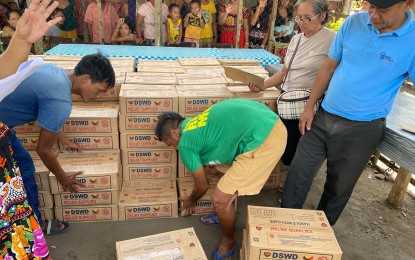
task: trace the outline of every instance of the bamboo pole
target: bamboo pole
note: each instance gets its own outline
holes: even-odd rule
[[[238,5],[237,21],[236,30],[235,48],[239,48],[240,38],[240,33],[242,26],[243,20],[243,16],[242,12],[243,8],[243,0],[239,0]]]
[[[278,8],[278,5],[279,1],[277,0],[273,0],[273,5],[272,12],[270,18],[270,25],[268,29],[269,29],[269,34],[268,45],[267,50],[270,51],[272,50],[272,43],[274,43],[274,33],[275,21]]]
[[[154,11],[155,27],[154,25],[155,30],[154,34],[155,38],[155,46],[160,46],[161,44],[162,32],[161,27],[162,23],[161,18],[162,20],[162,0],[154,0],[155,9]]]

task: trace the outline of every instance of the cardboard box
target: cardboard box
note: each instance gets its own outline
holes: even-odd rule
[[[121,181],[120,180],[121,167],[118,152],[106,152],[98,153],[92,153],[72,154],[68,153],[59,155],[58,160],[65,172],[74,172],[83,171],[84,173],[77,176],[77,180],[86,185],[86,188],[80,187],[80,191],[87,191],[105,189],[112,189],[116,190],[120,188]],[[50,172],[49,178],[52,194],[64,193],[64,189],[59,183],[56,177]],[[78,155],[78,157],[74,156]]]
[[[169,179],[176,178],[177,174],[177,164],[162,164],[158,165],[144,164],[139,164],[135,165],[133,164],[123,165],[123,180],[126,181],[134,180],[153,179],[157,179],[162,178]]]
[[[137,63],[138,66],[142,65],[143,66],[156,66],[160,67],[164,66],[175,67],[180,67],[180,65],[178,61],[176,60],[159,60],[143,59],[139,59]]]
[[[241,70],[252,73],[253,74],[266,74],[269,78],[269,73],[266,69],[261,66],[225,66],[228,67],[234,67]]]
[[[137,148],[165,148],[169,147],[163,142],[160,142],[153,131],[136,131],[132,132],[124,132],[120,134],[120,138],[121,146],[122,149]]]
[[[255,93],[239,93],[235,94],[236,98],[241,98],[248,99],[260,102],[266,106],[271,110],[275,112],[277,111],[277,100],[280,94],[280,91],[261,91],[263,92]]]
[[[219,179],[216,178],[212,176],[208,176],[209,183],[209,187],[208,191],[204,194],[204,196],[197,201],[193,215],[197,215],[211,213],[215,211],[211,200],[211,195],[215,186],[216,186]],[[177,179],[179,196],[180,197],[184,198],[190,196],[194,186],[194,182],[193,177],[182,177],[184,178],[179,178]],[[182,217],[184,212],[182,212]]]
[[[179,58],[177,59],[181,66],[218,66],[220,65],[219,61],[215,58]]]
[[[177,78],[177,84],[184,85],[195,85],[200,84],[204,85],[215,84],[227,84],[227,81],[225,77],[221,75],[220,76],[212,77],[205,76],[201,77],[197,77],[181,78]]]
[[[55,215],[54,210],[51,206],[50,208],[38,208],[39,211],[41,215],[41,217],[43,221],[48,220],[50,220],[55,219]]]
[[[36,150],[39,140],[39,133],[25,133],[27,134],[22,133],[18,133],[17,136],[19,139],[24,148],[29,151],[30,150],[34,151],[35,150]],[[59,147],[57,142],[56,142],[53,147],[52,149],[57,150],[59,150]]]
[[[176,75],[175,73],[171,73],[165,72],[166,73],[161,73],[153,72],[155,73],[149,72],[131,72],[126,74],[126,78],[131,77],[146,77],[163,78],[167,78],[176,77]]]
[[[82,150],[116,150],[120,149],[119,138],[118,134],[106,133],[97,134],[99,133],[85,134],[78,133],[80,134],[70,134],[66,135],[70,140],[76,143],[80,146]],[[59,143],[60,149],[64,152],[66,150],[61,143]]]
[[[213,105],[221,101],[234,97],[232,93],[231,94],[228,90],[226,91],[178,91],[179,101],[179,113],[196,113],[204,111]]]
[[[255,59],[218,59],[218,60],[222,66],[260,66],[260,64],[259,60]]]
[[[203,79],[210,78],[222,78],[225,76],[221,73],[205,73],[205,71],[200,72],[202,73],[184,74],[177,74],[175,77],[178,79],[182,79],[199,78]]]
[[[262,189],[272,189],[277,188],[280,182],[280,174],[278,174],[272,173],[267,180]]]
[[[118,205],[94,205],[92,206],[84,206],[62,207],[55,207],[55,216],[57,219],[69,222],[90,222],[113,221],[118,221]]]
[[[260,76],[239,69],[235,67],[224,67],[225,71],[226,77],[231,79],[235,81],[242,82],[243,84],[254,83],[258,88],[263,89],[264,89],[264,78]]]
[[[118,260],[139,259],[149,259],[166,260],[175,259],[198,260],[206,260],[208,259],[205,254],[202,246],[196,235],[196,234],[193,228],[184,229],[168,232],[154,235],[138,238],[122,241],[116,243],[117,258]]]
[[[175,180],[169,179],[153,179],[155,180],[135,181],[124,182],[119,201],[119,220],[143,219],[154,218],[169,218],[178,216],[178,202],[176,185]]]
[[[180,157],[180,155],[178,152],[178,177],[192,177],[192,173],[185,167]],[[215,170],[215,165],[208,165],[203,167],[205,167],[205,173],[208,175],[216,175],[217,172]]]
[[[342,252],[333,232],[326,231],[317,229],[274,226],[252,225],[248,227],[248,248],[246,248],[246,258],[263,260],[268,259],[324,259],[341,260]]]
[[[25,124],[13,127],[13,128],[18,134],[21,133],[40,133],[41,127],[34,121],[35,122],[30,122]]]
[[[132,132],[130,131],[152,130],[154,130],[158,121],[158,114],[129,114],[125,115],[121,115],[120,117],[119,128],[121,132],[127,131]]]
[[[212,73],[219,74],[224,74],[225,72],[223,67],[221,66],[184,66],[186,67],[182,67],[186,75],[187,74],[208,74]]]
[[[53,207],[53,201],[54,203],[51,193],[48,191],[38,191],[38,195],[39,207],[45,207],[49,208]]]
[[[63,193],[54,195],[54,199],[56,207],[80,206],[81,205],[106,205],[117,204],[119,199],[119,190],[96,190],[94,191],[83,192],[75,193]]]
[[[125,84],[123,84],[121,88],[124,90],[128,90],[145,91],[175,91],[176,89],[175,85],[155,84],[145,84],[131,83]]]
[[[33,159],[35,167],[35,180],[39,191],[50,191],[49,177],[48,177],[50,172],[48,168],[45,166],[41,160],[37,160]]]
[[[74,103],[72,109],[71,114],[65,125],[63,127],[63,132],[66,133],[118,133],[118,115],[119,111],[118,104],[111,102],[95,102],[86,104],[79,103]]]
[[[145,74],[136,73],[138,74],[129,74],[126,78],[125,83],[146,84],[152,84],[165,85],[176,84],[176,78],[175,76],[171,77],[167,77],[147,76],[142,76]]]
[[[265,207],[248,205],[247,216],[247,225],[251,225],[253,226],[260,225],[277,226],[283,228],[296,228],[319,229],[332,232],[332,229],[323,211],[310,210],[296,209],[291,209],[271,207]]]
[[[156,149],[144,148],[138,148],[134,149],[122,149],[122,165],[125,166],[129,164],[177,164],[177,151],[169,148],[163,148],[165,149],[160,148]]]
[[[178,111],[178,97],[176,91],[150,91],[152,90],[145,91],[131,90],[122,88],[120,94],[120,110],[122,115],[133,113],[137,113],[152,114],[154,113],[159,114],[165,112]]]
[[[192,85],[188,84],[190,85],[177,85],[176,88],[179,91],[219,91],[217,92],[223,91],[227,91],[228,89],[226,85],[225,84],[221,84],[203,85],[197,85],[199,84]]]
[[[149,66],[149,64],[144,64],[146,65],[138,65],[137,68],[137,72],[146,72],[165,73],[170,73],[181,74],[186,72],[182,69],[184,68],[176,67],[158,66]]]

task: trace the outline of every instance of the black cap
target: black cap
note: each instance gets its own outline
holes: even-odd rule
[[[388,8],[400,2],[405,2],[405,0],[367,0],[369,3],[377,7],[382,9],[384,8]]]

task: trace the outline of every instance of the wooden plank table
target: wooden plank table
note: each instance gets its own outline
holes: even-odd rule
[[[412,177],[412,173],[415,173],[415,134],[408,131],[403,130],[401,126],[405,124],[411,125],[415,125],[415,117],[414,113],[415,105],[415,96],[404,93],[399,93],[396,98],[391,112],[388,116],[386,121],[387,125],[386,134],[384,139],[378,147],[377,150],[401,166],[388,198],[389,203],[395,206],[399,206],[402,202],[406,193],[408,185]]]

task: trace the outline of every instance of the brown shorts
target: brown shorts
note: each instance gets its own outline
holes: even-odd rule
[[[237,191],[239,196],[248,195],[254,195],[259,193],[269,177],[272,171],[275,167],[280,159],[285,149],[287,140],[287,131],[284,125],[280,119],[278,119],[271,132],[265,140],[259,147],[252,151],[241,154],[235,158],[235,161],[230,165],[217,165],[217,170],[225,173],[216,186],[220,189],[219,190],[227,194],[233,194]]]

